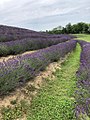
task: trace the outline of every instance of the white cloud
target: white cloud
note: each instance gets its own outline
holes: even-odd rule
[[[10,0],[0,0],[0,5],[2,5],[7,2],[12,1]]]
[[[50,26],[50,27],[57,24],[58,22],[58,25],[62,25],[63,21],[61,21],[63,17],[68,15],[69,18],[72,15],[70,14],[77,16],[77,14],[79,14],[77,19],[82,21],[81,17],[82,13],[86,15],[85,13],[87,12],[88,14],[85,19],[87,19],[88,15],[90,16],[90,9],[89,5],[90,1],[89,0],[85,0],[79,1],[77,0],[73,2],[72,0],[62,0],[64,1],[58,0],[25,0],[0,0],[0,24],[14,25],[23,27],[27,27],[33,29],[33,28],[39,30],[39,29],[43,29],[42,26],[44,26],[44,30],[48,28],[43,25]],[[59,16],[60,19],[56,20],[55,21],[55,16]],[[64,21],[68,22],[66,18],[66,16],[64,20]],[[53,19],[49,21],[50,16]],[[73,22],[73,18],[71,18],[71,22]],[[41,22],[42,24],[39,23]],[[89,9],[86,9],[87,8]],[[43,22],[44,20],[44,23]]]

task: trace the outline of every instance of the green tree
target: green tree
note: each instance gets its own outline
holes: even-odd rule
[[[66,26],[66,31],[67,33],[71,33],[72,31],[72,27],[71,23],[68,23]]]
[[[50,31],[48,31],[48,33],[53,34],[67,34],[65,33],[70,34],[71,33],[72,34],[85,33],[90,33],[90,24],[88,24],[83,22],[79,22],[79,23],[71,25],[71,23],[68,23],[65,27],[59,26],[55,28],[54,28]]]

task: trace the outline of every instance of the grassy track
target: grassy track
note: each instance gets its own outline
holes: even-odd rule
[[[86,42],[90,42],[90,35],[88,34],[77,34],[75,35],[79,38],[77,39],[88,41]]]
[[[49,79],[45,81],[48,83],[44,85],[46,86],[43,86],[37,96],[33,101],[29,111],[29,116],[28,114],[27,120],[75,120],[74,109],[74,102],[75,104],[74,94],[76,87],[76,79],[75,74],[79,66],[80,52],[80,46],[78,45],[75,51],[71,53],[67,60],[62,64],[61,69],[62,70],[58,70],[53,74],[57,77],[56,78],[55,80],[51,80]]]

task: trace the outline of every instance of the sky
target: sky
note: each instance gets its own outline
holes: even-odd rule
[[[0,24],[3,25],[13,26],[27,28],[33,30],[41,31],[42,30],[47,30],[54,29],[52,28],[62,25],[60,26],[65,26],[66,24],[71,23],[73,24],[79,22],[85,22],[90,23],[90,0],[74,0],[76,1],[70,0],[0,0]]]

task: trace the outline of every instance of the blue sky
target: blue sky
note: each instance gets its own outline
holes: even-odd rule
[[[42,30],[51,29],[60,25],[63,26],[70,22],[73,24],[74,23],[81,22],[86,22],[90,23],[90,0],[74,0],[76,1],[70,0],[0,0],[0,24],[2,24],[6,25],[22,27],[31,29],[36,30]]]

